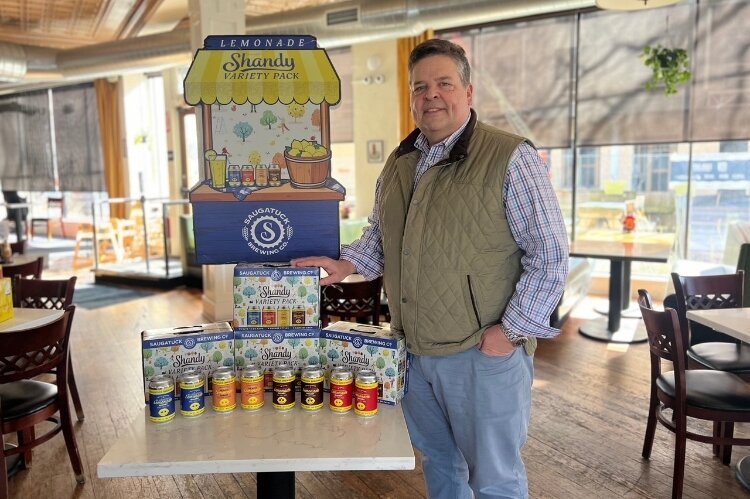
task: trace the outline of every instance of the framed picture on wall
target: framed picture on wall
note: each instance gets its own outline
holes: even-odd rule
[[[367,159],[368,163],[382,163],[383,161],[384,155],[383,151],[384,147],[384,140],[367,140]]]

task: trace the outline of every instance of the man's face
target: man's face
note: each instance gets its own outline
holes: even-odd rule
[[[425,58],[416,63],[412,70],[411,77],[411,111],[418,127],[426,137],[431,145],[441,141],[453,133],[466,121],[470,113],[473,89],[472,85],[464,86],[461,80],[456,63],[449,56],[439,55],[433,55]]]

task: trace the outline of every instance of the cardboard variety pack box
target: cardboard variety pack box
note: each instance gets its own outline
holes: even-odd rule
[[[319,364],[318,352],[320,328],[274,329],[268,329],[253,328],[235,330],[235,364],[238,370],[249,362],[257,362],[266,374],[266,389],[270,390],[271,370],[280,364],[289,363],[296,370],[312,364]]]
[[[339,321],[321,330],[319,344],[319,356],[328,376],[333,367],[343,365],[350,367],[356,372],[361,369],[368,368],[375,371],[378,379],[379,402],[394,405],[399,402],[408,389],[407,362],[407,353],[404,336],[384,327]]]
[[[219,366],[233,366],[235,362],[234,353],[234,333],[228,322],[218,322],[203,325],[144,330],[141,334],[145,399],[148,401],[148,383],[152,377],[162,374],[171,375],[177,382],[177,377],[183,372],[190,369],[196,369],[208,375]],[[209,391],[208,378],[205,389]]]
[[[234,269],[233,288],[234,309],[233,322],[236,329],[279,329],[304,327],[317,329],[319,325],[320,289],[319,283],[320,275],[320,268],[296,268],[281,264],[237,264]]]
[[[12,319],[14,316],[12,290],[12,279],[7,277],[3,278],[0,278],[0,322]]]

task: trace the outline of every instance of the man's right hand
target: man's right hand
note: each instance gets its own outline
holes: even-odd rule
[[[328,275],[320,280],[320,285],[326,285],[340,282],[348,276],[356,272],[354,264],[346,260],[335,260],[329,257],[316,256],[312,257],[304,257],[291,260],[291,265],[295,267],[320,267],[324,269]]]

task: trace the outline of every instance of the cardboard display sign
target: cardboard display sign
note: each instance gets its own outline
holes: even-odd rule
[[[323,255],[337,258],[339,253],[338,203],[344,199],[345,188],[331,177],[330,107],[340,101],[340,81],[325,51],[317,48],[316,38],[309,36],[209,36],[195,56],[184,82],[186,103],[202,108],[204,179],[191,189],[190,198],[193,208],[197,261],[203,264],[280,261],[302,256]]]

